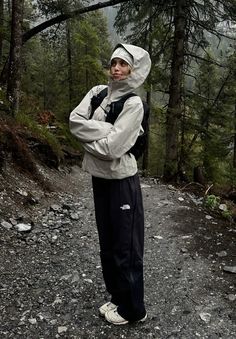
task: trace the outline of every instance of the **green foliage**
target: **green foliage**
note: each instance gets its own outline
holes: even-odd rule
[[[175,138],[179,142],[175,146],[178,150],[178,156],[173,160],[173,164],[164,164],[177,167],[177,160],[180,168],[187,171],[191,180],[194,166],[204,166],[208,181],[222,177],[222,163],[228,155],[230,142],[232,142],[230,124],[235,120],[222,105],[223,97],[229,103],[221,90],[224,80],[225,74],[218,69],[212,62],[216,56],[211,54],[210,45],[211,36],[215,36],[216,32],[221,33],[222,25],[226,18],[235,20],[235,14],[232,10],[235,6],[235,0],[227,0],[222,7],[222,1],[207,0],[203,2],[187,2],[183,10],[186,20],[184,48],[185,52],[184,67],[184,74],[182,74],[183,92],[175,96],[176,107],[182,106],[182,118],[178,117]],[[137,43],[152,52],[153,67],[148,86],[154,91],[169,92],[173,90],[170,85],[171,70],[170,66],[173,61],[173,52],[174,14],[179,2],[174,0],[168,1],[148,1],[142,2],[134,0],[132,6],[128,3],[121,4],[116,20],[116,26],[121,34],[127,34],[126,38],[128,42]],[[157,145],[151,141],[150,154],[155,154]],[[164,106],[168,106],[168,95],[159,100]],[[160,133],[159,125],[153,126],[156,131],[151,130],[151,133]],[[165,127],[163,123],[161,133],[165,134]],[[158,156],[165,156],[165,152],[158,152]],[[163,159],[158,158],[157,162],[163,163]],[[223,64],[225,60],[216,61]],[[216,51],[216,45],[219,40],[213,46]],[[162,144],[166,142],[163,136]]]
[[[165,136],[163,127],[164,123],[165,113],[160,107],[156,106],[152,106],[152,114],[150,122],[149,131],[149,156],[148,173],[152,176],[162,176],[164,163],[163,159],[164,159],[165,148],[164,145]]]
[[[235,184],[236,180],[233,143],[236,139],[236,115],[235,111],[236,79],[236,61],[235,52],[228,41],[222,53],[217,50],[218,39],[213,41],[214,47],[210,48],[211,37],[206,32],[213,32],[223,26],[217,24],[235,16],[235,1],[226,0],[223,7],[222,2],[207,0],[203,2],[186,2],[186,30],[184,72],[182,80],[183,90],[181,94],[182,116],[178,121],[181,132],[178,136],[179,146],[178,155],[191,180],[194,166],[204,166],[207,180],[224,184],[228,182]],[[67,21],[45,31],[27,42],[23,49],[22,65],[23,69],[21,107],[22,114],[18,117],[26,126],[46,140],[60,153],[61,144],[69,145],[80,150],[80,144],[70,133],[68,127],[68,116],[72,107],[76,106],[91,87],[99,83],[107,83],[107,77],[104,68],[107,64],[111,51],[106,21],[101,12],[97,11]],[[153,91],[150,130],[149,174],[161,176],[163,172],[165,153],[166,133],[166,110],[169,100],[174,26],[173,19],[177,1],[143,1],[134,0],[123,4],[119,8],[116,24],[122,37],[129,43],[134,43],[149,50],[152,58],[152,70],[144,89]],[[60,0],[40,0],[33,2],[26,0],[24,27],[25,31],[35,23],[37,16],[50,18],[61,13],[65,13],[88,3],[88,1]],[[43,111],[52,111],[56,119],[56,133],[34,123]],[[4,32],[3,64],[8,54],[10,33],[9,24],[10,20],[8,11],[5,11]],[[0,109],[7,112],[3,90],[0,94]],[[219,64],[225,64],[224,68],[213,65],[212,60],[217,56]],[[199,58],[196,63],[192,58],[195,53]],[[69,60],[68,49],[70,49],[71,60]]]
[[[22,82],[22,100],[21,105],[22,111],[35,117],[38,112],[49,110],[53,112],[59,121],[63,122],[67,122],[71,108],[76,106],[90,88],[97,84],[107,82],[107,78],[104,70],[104,66],[107,62],[111,50],[106,27],[106,22],[100,11],[86,16],[70,20],[70,41],[72,65],[71,93],[69,93],[68,49],[68,38],[65,24],[61,24],[57,31],[53,29],[48,31],[37,38],[28,42],[24,52],[24,70]],[[72,94],[72,102],[69,102],[69,95]]]
[[[207,195],[204,200],[204,205],[208,208],[213,210],[219,207],[220,201],[220,197],[216,196],[212,194],[211,195]]]
[[[51,133],[46,126],[44,126],[37,124],[35,120],[29,117],[31,116],[23,114],[18,114],[16,118],[16,121],[23,126],[27,128],[28,132],[29,130],[32,135],[34,135],[41,140],[46,142],[51,147],[53,151],[59,158],[63,158],[63,154],[60,142],[59,142],[57,136],[52,133]]]
[[[83,150],[81,145],[77,138],[72,135],[69,129],[69,125],[68,124],[59,122],[57,125],[56,135],[61,144],[66,145],[72,148],[73,149],[78,150],[82,152]]]
[[[221,199],[220,197],[213,194],[209,194],[211,195],[206,195],[204,199],[204,206],[209,209],[218,213],[223,217],[231,220],[232,216],[232,213],[230,209],[225,203],[221,203]]]

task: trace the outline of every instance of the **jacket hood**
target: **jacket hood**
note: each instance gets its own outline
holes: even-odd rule
[[[133,64],[131,72],[129,76],[125,80],[115,81],[111,80],[110,85],[112,91],[116,90],[120,92],[120,95],[124,95],[126,93],[138,88],[143,84],[149,73],[151,68],[151,60],[148,52],[139,46],[135,46],[130,44],[117,44],[113,51],[120,47],[124,48],[133,58]]]

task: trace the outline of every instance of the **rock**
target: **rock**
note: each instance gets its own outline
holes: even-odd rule
[[[68,328],[69,327],[63,326],[59,326],[58,329],[58,334],[64,333],[67,332]]]
[[[227,211],[228,209],[226,204],[220,204],[218,208],[223,211]]]
[[[50,240],[50,241],[52,244],[56,242],[58,238],[58,236],[57,235],[53,235]]]
[[[28,320],[30,324],[34,325],[38,322],[37,321],[35,318],[32,318],[28,319]]]
[[[27,197],[28,195],[28,193],[27,192],[20,189],[17,189],[16,192],[22,196]]]
[[[62,299],[57,296],[55,300],[53,301],[52,305],[61,304],[62,303]]]
[[[228,298],[230,301],[235,301],[236,299],[236,295],[234,294],[230,294],[229,293]]]
[[[71,276],[71,274],[67,274],[69,275],[65,275],[61,276],[60,280],[65,280],[66,281],[70,280]]]
[[[72,277],[71,283],[74,283],[79,281],[80,279],[79,273],[75,273]]]
[[[31,224],[28,224],[20,223],[16,225],[15,224],[15,228],[20,232],[29,232],[32,228]]]
[[[181,248],[181,252],[183,253],[187,253],[189,251],[185,248]]]
[[[93,283],[92,279],[84,279],[84,281],[92,284]]]
[[[224,266],[223,269],[223,271],[231,273],[236,273],[236,266]]]
[[[55,212],[61,211],[61,206],[57,205],[58,204],[54,204],[50,206],[50,209]]]
[[[203,312],[199,314],[199,315],[201,319],[202,320],[206,323],[209,323],[211,318],[211,314],[209,313]]]
[[[71,213],[70,216],[71,219],[74,220],[78,220],[79,218],[79,217],[78,213]]]
[[[182,197],[178,197],[178,200],[182,202],[183,200],[184,202],[184,198]]]
[[[1,222],[1,226],[6,229],[8,230],[12,228],[12,224],[6,221],[2,221],[4,222]]]
[[[141,188],[150,188],[151,186],[152,185],[142,184],[141,183]]]
[[[51,325],[56,325],[57,323],[57,319],[53,319],[49,321]]]
[[[163,239],[163,237],[158,235],[157,236],[153,236],[154,239],[159,239],[159,240]]]
[[[10,223],[14,226],[17,224],[17,220],[14,218],[9,218]]]
[[[223,257],[227,256],[227,252],[226,251],[222,251],[217,253],[216,253],[218,257]]]
[[[214,219],[213,218],[213,217],[209,215],[207,215],[204,217],[208,220]]]

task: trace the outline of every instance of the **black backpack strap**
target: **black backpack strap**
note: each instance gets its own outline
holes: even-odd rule
[[[148,105],[145,101],[141,101],[143,102],[143,106],[144,112],[142,123],[142,127],[144,131],[144,133],[138,137],[135,143],[132,147],[128,152],[128,153],[132,153],[135,156],[136,160],[140,158],[143,154],[145,150],[148,145],[148,139],[149,121],[150,109]]]
[[[100,92],[96,95],[91,98],[91,112],[89,118],[90,119],[92,118],[95,111],[100,105],[105,97],[106,97],[108,92],[108,88],[107,87],[105,88]]]
[[[128,94],[123,96],[117,101],[111,103],[109,112],[108,113],[106,118],[106,122],[108,122],[112,124],[114,124],[117,118],[121,112],[123,108],[124,104],[126,101],[126,100],[130,98],[130,97],[137,96],[135,93],[128,93]]]

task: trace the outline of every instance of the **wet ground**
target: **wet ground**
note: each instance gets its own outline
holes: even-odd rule
[[[132,324],[119,327],[106,323],[98,314],[98,307],[108,299],[102,277],[99,256],[99,250],[94,213],[90,177],[75,166],[70,173],[47,171],[45,173],[54,185],[55,192],[46,194],[30,181],[12,174],[1,179],[0,205],[1,209],[0,232],[0,338],[39,339],[65,338],[78,339],[102,338],[106,339],[121,338],[137,339],[156,338],[164,339],[171,338],[187,339],[198,338],[214,338],[236,339],[236,274],[225,270],[228,266],[233,272],[236,265],[236,227],[225,220],[218,219],[203,209],[200,201],[192,195],[159,183],[152,179],[141,180],[145,209],[145,296],[148,319],[144,324]],[[16,227],[21,223],[32,226],[28,231],[22,232]],[[4,221],[10,224],[1,224]]]

